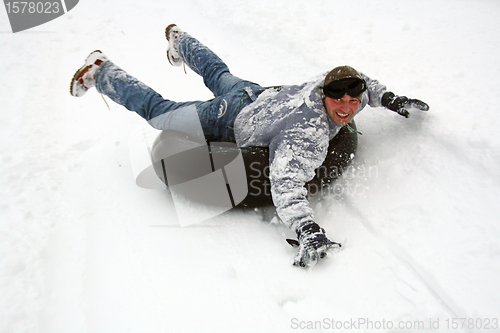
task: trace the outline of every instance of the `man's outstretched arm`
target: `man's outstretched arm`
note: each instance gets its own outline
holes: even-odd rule
[[[315,171],[323,162],[326,156],[328,144],[328,136],[316,135],[327,129],[310,128],[310,131],[301,128],[283,133],[274,138],[270,146],[270,170],[271,192],[278,215],[285,225],[295,232],[298,240],[298,252],[294,259],[293,265],[305,267],[315,265],[321,259],[325,257],[328,250],[334,247],[339,247],[340,245],[329,240],[326,236],[325,230],[313,220],[313,211],[307,199],[308,191],[305,186],[307,182],[314,178]],[[317,134],[311,136],[306,133],[312,133]],[[318,139],[323,136],[324,140]]]

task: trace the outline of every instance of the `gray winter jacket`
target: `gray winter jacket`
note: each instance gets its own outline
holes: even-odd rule
[[[270,88],[260,94],[256,101],[242,109],[234,124],[236,142],[239,147],[257,146],[269,147],[270,157],[270,169],[269,176],[271,184],[271,193],[278,215],[285,224],[294,231],[304,222],[313,220],[313,211],[309,206],[305,184],[314,178],[315,171],[325,160],[330,139],[337,135],[341,127],[335,123],[328,115],[322,101],[322,86],[326,73],[316,79],[301,85],[285,86],[280,90]],[[381,99],[386,87],[362,74],[367,83],[368,89],[364,94],[358,112],[368,105],[375,107],[381,106]]]

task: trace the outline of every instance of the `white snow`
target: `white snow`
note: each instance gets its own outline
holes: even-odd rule
[[[500,3],[496,1],[337,1],[261,0],[109,1],[82,0],[67,15],[27,31],[12,35],[5,11],[0,16],[0,143],[1,151],[0,290],[0,332],[260,332],[329,331],[333,319],[364,323],[354,331],[398,331],[399,322],[411,331],[425,332],[458,324],[458,331],[479,331],[478,324],[489,325],[487,332],[499,332],[500,304],[500,204],[500,136],[498,115],[500,74]],[[78,99],[69,95],[69,80],[91,50],[101,49],[109,58],[168,98],[176,100],[204,100],[213,97],[194,73],[170,66],[167,60],[164,28],[173,21],[221,55],[236,75],[264,85],[299,84],[338,65],[350,65],[381,82],[397,94],[422,99],[432,107],[428,113],[413,112],[409,120],[382,108],[364,110],[356,119],[360,131],[359,150],[354,160],[361,173],[349,172],[322,201],[314,200],[315,216],[333,241],[344,242],[344,248],[308,271],[291,265],[295,251],[284,240],[294,235],[283,226],[263,222],[261,211],[231,211],[211,220],[181,229],[170,196],[163,190],[145,190],[136,185],[129,157],[128,137],[144,120],[109,101],[110,111],[95,90]],[[204,208],[193,206],[193,215]],[[463,324],[453,317],[468,318]],[[412,330],[422,322],[426,328]]]

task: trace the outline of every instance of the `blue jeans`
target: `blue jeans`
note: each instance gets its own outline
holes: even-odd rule
[[[130,75],[110,61],[103,62],[96,75],[96,87],[98,91],[129,110],[134,111],[144,118],[154,127],[161,130],[170,129],[192,134],[202,131],[206,140],[235,142],[234,133],[234,122],[240,110],[254,101],[259,94],[266,89],[257,84],[243,80],[231,74],[226,64],[213,52],[194,38],[185,33],[181,33],[177,44],[180,56],[184,63],[203,78],[205,84],[213,93],[215,98],[209,101],[176,102],[164,99],[162,96],[146,85]]]

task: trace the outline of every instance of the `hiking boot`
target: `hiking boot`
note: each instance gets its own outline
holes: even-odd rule
[[[95,86],[95,77],[96,73],[100,66],[103,62],[108,60],[106,56],[99,50],[95,50],[86,59],[84,64],[74,75],[70,85],[70,93],[72,96],[79,97],[83,96],[87,91],[89,89]]]
[[[177,47],[177,40],[179,36],[183,31],[175,24],[170,24],[165,31],[166,38],[169,43],[167,51],[167,57],[171,65],[176,66],[181,66],[183,62],[179,55],[179,51]]]

